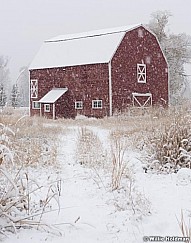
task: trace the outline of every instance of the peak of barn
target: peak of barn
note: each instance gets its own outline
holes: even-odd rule
[[[49,68],[60,67],[75,66],[80,65],[102,63],[108,63],[111,59],[124,36],[126,32],[142,26],[142,24],[132,25],[126,26],[107,29],[95,30],[95,31],[79,33],[59,36],[44,41],[39,51],[32,62],[29,68],[30,70],[37,69]]]

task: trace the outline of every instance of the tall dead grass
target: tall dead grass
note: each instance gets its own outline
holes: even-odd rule
[[[4,124],[0,128],[0,144],[3,144],[10,148],[14,156],[14,162],[18,165],[42,166],[51,165],[55,165],[56,163],[57,152],[58,142],[58,138],[61,128],[51,123],[51,121],[42,118],[36,117],[31,118],[25,115],[21,117],[15,116],[7,116],[1,117],[2,124]],[[4,126],[6,127],[6,132],[3,127]]]
[[[31,175],[26,168],[31,165],[37,167],[41,166],[54,165],[56,162],[57,151],[56,144],[56,134],[58,134],[59,129],[53,127],[45,122],[45,120],[35,118],[31,120],[28,116],[23,116],[16,120],[14,116],[12,120],[9,116],[1,118],[2,123],[0,123],[0,205],[0,232],[3,236],[8,231],[16,233],[18,228],[32,228],[30,227],[43,228],[50,226],[43,224],[42,219],[43,214],[49,210],[49,206],[52,200],[56,200],[59,209],[59,202],[60,190],[61,190],[59,181],[51,183],[48,186],[44,184],[40,185],[37,180],[31,177]],[[37,192],[40,192],[41,196],[36,198]],[[41,195],[43,189],[48,191],[42,194]],[[5,125],[7,123],[10,125]]]
[[[180,220],[177,219],[180,230],[181,230],[182,236],[186,238],[185,241],[186,242],[190,243],[191,241],[191,229],[190,220],[187,222],[186,222],[184,214],[183,216],[183,211],[181,209],[181,216]]]
[[[77,138],[76,158],[76,159],[81,165],[85,165],[91,168],[95,168],[100,167],[104,168],[104,167],[107,162],[107,156],[106,151],[104,151],[102,144],[98,136],[92,131],[86,127],[80,127],[78,131]]]
[[[174,109],[174,112],[169,114],[171,115],[165,117],[165,123],[159,123],[159,126],[154,129],[151,133],[147,135],[147,140],[146,144],[149,149],[150,156],[151,160],[155,160],[155,168],[157,164],[157,166],[160,170],[168,172],[172,171],[173,172],[178,170],[179,168],[184,167],[191,168],[191,114],[189,110],[182,108],[178,109]]]
[[[126,138],[123,136],[120,135],[122,134],[118,131],[113,131],[111,134],[110,138],[111,144],[111,150],[112,168],[112,190],[116,190],[120,188],[121,182],[123,176],[127,176],[128,164],[128,162],[125,156],[126,151],[127,153],[127,148],[128,146]]]

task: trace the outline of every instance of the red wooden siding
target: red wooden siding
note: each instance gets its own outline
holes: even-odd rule
[[[74,117],[78,114],[89,116],[101,117],[109,115],[108,80],[108,64],[95,64],[91,65],[86,65],[70,67],[45,69],[33,70],[30,71],[30,79],[38,79],[38,99],[31,99],[31,108],[32,106],[32,101],[40,100],[44,95],[54,87],[59,88],[67,87],[68,91],[56,102],[55,107],[56,113],[56,117],[63,117],[67,118]],[[96,100],[101,98],[103,101],[103,109],[92,109],[92,100]],[[75,101],[83,101],[83,109],[75,110]],[[38,110],[31,109],[31,115],[39,114],[41,112]],[[46,115],[49,116],[52,112],[48,115],[46,111]]]
[[[167,64],[156,39],[155,36],[142,27],[138,27],[140,28],[127,32],[125,36],[117,50],[112,60],[112,76],[113,104],[113,111],[125,110],[128,106],[132,104],[132,92],[143,93],[147,93],[151,92],[153,97],[153,105],[165,105],[164,100],[168,103],[168,81]],[[138,83],[137,78],[137,65],[142,63],[146,64],[146,75],[147,79],[146,83]],[[143,36],[139,38],[139,31],[141,28]]]

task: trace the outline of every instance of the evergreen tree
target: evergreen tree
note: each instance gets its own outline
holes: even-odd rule
[[[11,103],[15,110],[15,107],[19,107],[20,105],[20,96],[17,84],[14,84],[12,89],[11,96]]]
[[[4,85],[3,86],[3,89],[7,97],[11,96],[10,95],[11,88],[11,84],[9,75],[8,62],[9,61],[8,58],[0,55],[0,84]]]
[[[2,110],[5,105],[6,105],[7,97],[5,93],[5,90],[3,84],[0,84],[0,106]]]

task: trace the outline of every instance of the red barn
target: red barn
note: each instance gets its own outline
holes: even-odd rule
[[[87,116],[99,117],[110,116],[115,112],[123,112],[130,106],[134,106],[143,107],[155,105],[168,105],[168,67],[167,62],[155,35],[141,24],[138,25],[70,35],[61,36],[45,41],[30,66],[30,115],[39,115],[53,118],[62,117],[69,118],[81,114]]]

